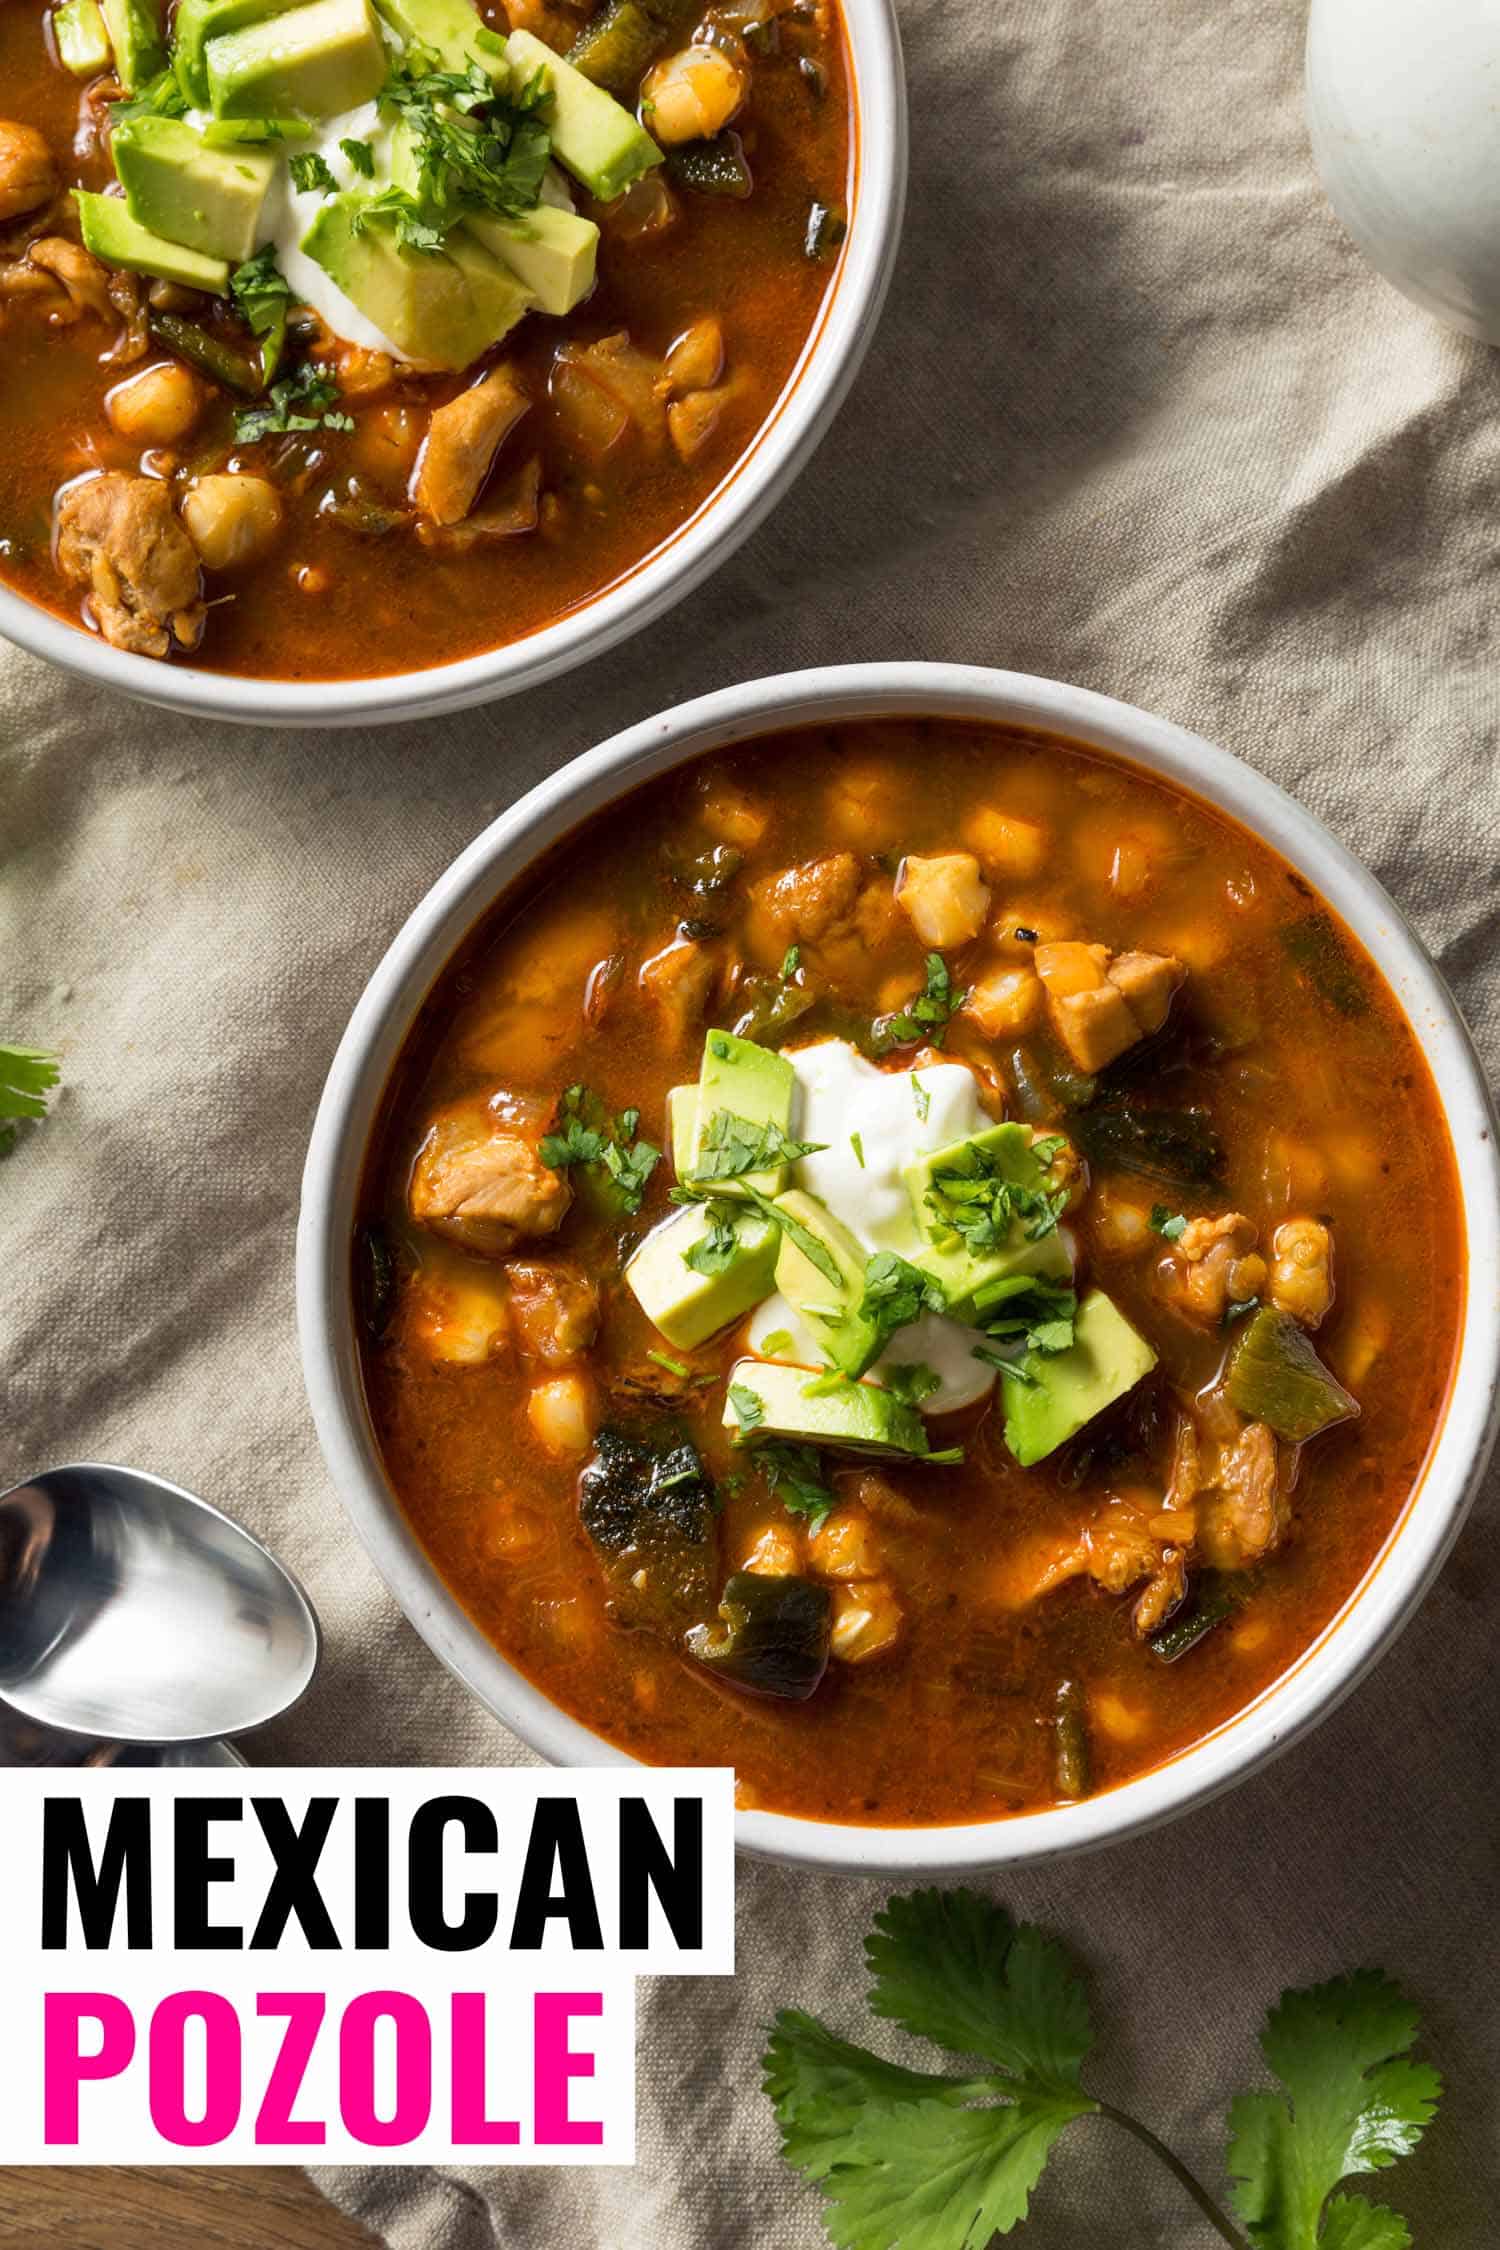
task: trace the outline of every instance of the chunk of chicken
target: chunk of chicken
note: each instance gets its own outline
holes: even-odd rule
[[[960,946],[975,937],[984,925],[989,909],[991,891],[981,876],[978,860],[970,853],[953,853],[926,857],[910,854],[902,863],[896,887],[896,898],[925,946],[942,950]]]
[[[1038,944],[1034,963],[1045,987],[1053,1024],[1074,1063],[1084,1071],[1099,1071],[1143,1037],[1158,1031],[1166,1021],[1172,998],[1187,974],[1181,962],[1171,956],[1134,952],[1111,956],[1104,945],[1065,940]]]
[[[1270,1291],[1272,1302],[1310,1329],[1315,1329],[1327,1314],[1333,1301],[1333,1245],[1330,1227],[1315,1219],[1306,1217],[1287,1220],[1278,1227],[1272,1241]]]
[[[417,464],[413,496],[418,507],[439,525],[454,525],[466,516],[479,494],[503,441],[529,409],[530,401],[510,368],[503,363],[490,369],[480,381],[434,412]]]
[[[44,136],[30,125],[0,118],[0,223],[18,217],[43,205],[55,194],[58,184],[56,168]]]
[[[198,645],[205,617],[197,550],[174,512],[169,487],[157,480],[111,472],[71,486],[61,495],[56,512],[56,550],[59,569],[67,581],[87,588],[93,614],[105,639],[117,648],[157,658]]]
[[[639,973],[639,986],[660,1013],[667,1036],[673,1045],[680,1043],[692,1027],[700,1022],[719,966],[712,948],[693,940],[678,940],[644,961]]]
[[[591,1346],[598,1331],[599,1301],[596,1286],[579,1268],[565,1260],[511,1261],[505,1269],[510,1291],[510,1307],[516,1336],[523,1353],[549,1366],[564,1366],[580,1358]]]
[[[117,310],[111,293],[109,272],[85,248],[63,236],[46,236],[30,244],[26,262],[51,276],[65,294],[66,308],[50,315],[55,325],[68,325],[90,312],[108,321]]]
[[[1245,1427],[1231,1447],[1221,1452],[1214,1468],[1212,1486],[1202,1497],[1198,1506],[1199,1550],[1209,1565],[1228,1572],[1249,1568],[1279,1543],[1290,1521],[1289,1501],[1282,1489],[1275,1436],[1265,1423],[1253,1423]]]
[[[546,1116],[541,1104],[519,1102],[503,1091],[459,1100],[436,1113],[414,1163],[407,1196],[412,1219],[481,1256],[505,1256],[521,1239],[555,1234],[571,1204],[572,1192],[565,1175],[543,1164],[538,1150]]]
[[[793,867],[753,884],[750,895],[753,914],[767,927],[775,943],[783,945],[794,942],[815,943],[829,935],[852,914],[861,886],[861,868],[853,853],[841,852]]]
[[[1218,1326],[1231,1304],[1243,1304],[1260,1294],[1266,1283],[1266,1262],[1255,1250],[1257,1235],[1253,1223],[1243,1214],[1232,1212],[1217,1217],[1190,1220],[1159,1269],[1164,1292],[1187,1316],[1208,1326]]]
[[[1071,1579],[1086,1575],[1111,1596],[1119,1596],[1145,1582],[1132,1611],[1133,1629],[1141,1638],[1156,1630],[1180,1603],[1186,1593],[1188,1550],[1177,1521],[1150,1510],[1150,1494],[1112,1495],[1100,1510],[1081,1525],[1036,1534],[1008,1556],[990,1585],[1005,1608],[1024,1608]]]

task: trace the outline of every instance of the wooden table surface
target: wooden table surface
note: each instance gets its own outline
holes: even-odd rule
[[[187,2250],[372,2250],[374,2238],[328,2205],[297,2170],[251,2167],[142,2169],[50,2167],[0,2170],[0,2245],[5,2250]]]

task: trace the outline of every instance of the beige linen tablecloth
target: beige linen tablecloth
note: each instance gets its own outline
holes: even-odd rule
[[[798,489],[731,564],[637,644],[540,693],[436,726],[328,737],[215,730],[111,699],[0,649],[0,1027],[63,1051],[66,1086],[53,1119],[0,1168],[0,1481],[69,1454],[149,1464],[241,1513],[304,1574],[327,1626],[327,1665],[312,1700],[262,1751],[296,1761],[509,1761],[523,1754],[439,1669],[384,1595],[345,1521],[311,1436],[294,1351],[291,1255],[300,1163],[324,1068],[371,964],[432,877],[500,806],[584,746],[666,703],[727,681],[826,658],[928,656],[1032,669],[1114,692],[1210,734],[1293,789],[1389,884],[1455,985],[1493,1070],[1499,1052],[1495,653],[1500,361],[1410,310],[1363,269],[1321,200],[1299,118],[1300,9],[1263,0],[903,0],[915,152],[908,229],[888,312],[855,395]],[[1312,1741],[1231,1798],[1125,1849],[991,1885],[1018,1910],[1062,1929],[1093,1965],[1103,2035],[1098,2084],[1155,2120],[1217,2179],[1225,2098],[1251,2071],[1253,2027],[1280,1986],[1379,1960],[1415,1993],[1451,2089],[1440,2125],[1390,2183],[1424,2250],[1477,2250],[1496,2239],[1496,1627],[1500,1609],[1493,1487],[1424,1611],[1377,1674]],[[736,1980],[642,1990],[639,2161],[634,2171],[325,2172],[320,2184],[403,2250],[811,2250],[821,2239],[815,2199],[781,2168],[755,2065],[765,2019],[786,1998],[853,2021],[860,1941],[879,1888],[744,1866]],[[1190,2250],[1209,2239],[1172,2186],[1099,2125],[1064,2144],[1025,2239],[1039,2250]]]

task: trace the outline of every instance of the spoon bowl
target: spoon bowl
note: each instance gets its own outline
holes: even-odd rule
[[[0,1495],[0,1706],[41,1726],[118,1743],[172,1745],[236,1736],[276,1718],[301,1697],[316,1671],[320,1642],[316,1617],[302,1589],[259,1541],[207,1502],[155,1475],[109,1464],[81,1463],[55,1467]]]

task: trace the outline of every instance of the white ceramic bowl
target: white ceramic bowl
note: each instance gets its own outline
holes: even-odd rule
[[[734,552],[787,491],[830,426],[861,364],[879,319],[900,239],[908,161],[906,94],[894,0],[842,0],[850,58],[854,126],[848,237],[833,288],[779,399],[748,449],[694,515],[624,577],[573,612],[518,642],[459,662],[371,679],[300,682],[247,678],[126,654],[0,586],[0,635],[70,671],[148,702],[220,720],[279,725],[365,725],[439,715],[534,687],[605,651],[655,620]]]
[[[499,894],[556,838],[636,785],[707,749],[797,724],[911,714],[1033,724],[1115,753],[1218,806],[1277,849],[1335,909],[1378,962],[1405,1011],[1435,1079],[1453,1137],[1467,1234],[1468,1308],[1457,1373],[1444,1423],[1418,1489],[1358,1590],[1292,1670],[1235,1719],[1165,1766],[1078,1805],[988,1822],[909,1829],[836,1825],[760,1811],[738,1817],[742,1848],[764,1857],[850,1871],[947,1872],[1038,1860],[1121,1839],[1216,1795],[1287,1747],[1340,1702],[1386,1649],[1422,1598],[1455,1538],[1494,1440],[1500,1372],[1500,1165],[1488,1096],[1462,1021],[1438,975],[1386,892],[1304,809],[1248,766],[1186,731],[1099,695],[1023,675],[905,662],[804,672],[727,689],[642,723],[578,758],[486,828],[419,904],[375,971],[334,1057],[306,1162],[298,1240],[297,1297],[304,1370],[314,1418],[333,1480],[389,1589],[437,1656],[525,1741],[555,1764],[631,1763],[627,1756],[565,1714],[502,1657],[465,1614],[415,1539],[387,1484],[362,1402],[350,1292],[350,1246],[362,1160],[386,1079],[422,1002],[462,939]]]
[[[1334,210],[1369,261],[1402,292],[1438,319],[1482,340],[1500,343],[1500,37],[1491,0],[1312,0],[1306,46],[1306,107],[1315,159]]]

